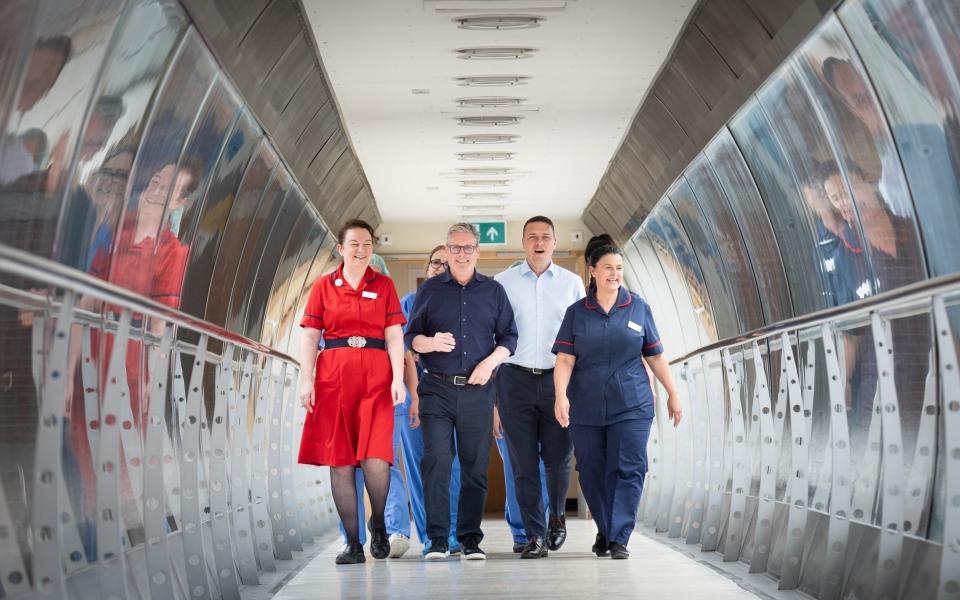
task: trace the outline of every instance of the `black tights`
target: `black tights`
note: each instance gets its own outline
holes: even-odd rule
[[[359,544],[358,506],[356,484],[355,466],[330,467],[332,494],[348,543]],[[383,528],[385,507],[390,484],[390,464],[381,459],[370,458],[360,462],[372,509],[371,524],[373,528]]]

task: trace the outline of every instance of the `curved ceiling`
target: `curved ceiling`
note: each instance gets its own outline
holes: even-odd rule
[[[302,0],[348,133],[385,221],[441,221],[484,215],[516,219],[547,210],[555,218],[578,218],[594,193],[636,110],[671,49],[695,0],[366,0]],[[464,86],[464,77],[518,76],[520,85]],[[536,20],[495,20],[489,16],[536,16]],[[464,16],[489,17],[472,22],[461,22]],[[486,179],[497,182],[486,186],[476,182]],[[488,54],[507,58],[483,59]]]

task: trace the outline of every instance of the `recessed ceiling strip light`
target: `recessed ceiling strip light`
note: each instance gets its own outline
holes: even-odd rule
[[[457,171],[464,175],[507,175],[511,174],[513,170],[512,168],[498,167],[469,167],[467,168],[458,168]]]
[[[509,180],[461,180],[461,185],[465,187],[501,187],[508,186],[510,182]]]
[[[491,144],[514,143],[519,136],[506,134],[475,134],[471,135],[456,136],[460,144]]]
[[[495,30],[518,30],[535,28],[540,26],[540,22],[546,19],[542,17],[529,15],[483,15],[481,16],[467,16],[454,18],[453,22],[458,23],[458,28],[470,30],[482,30],[486,31]]]
[[[479,161],[484,161],[488,160],[492,161],[505,160],[512,160],[515,153],[511,152],[463,152],[455,154],[460,160]]]
[[[531,77],[527,76],[502,75],[490,75],[486,76],[463,76],[454,78],[460,86],[481,87],[496,87],[525,85]]]
[[[473,48],[463,48],[454,50],[458,58],[466,60],[502,60],[530,58],[537,49],[526,47],[475,47]]]
[[[482,97],[475,97],[459,98],[455,100],[459,106],[464,107],[488,108],[517,106],[521,104],[524,99],[515,97],[491,96],[486,96]]]
[[[475,116],[455,117],[460,125],[471,126],[501,126],[517,124],[522,117],[518,116],[497,115],[495,116]]]

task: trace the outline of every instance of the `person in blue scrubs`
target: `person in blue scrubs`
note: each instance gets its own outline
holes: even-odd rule
[[[407,382],[408,394],[406,403],[397,407],[395,426],[395,436],[398,431],[402,441],[401,449],[409,499],[418,536],[423,546],[422,554],[429,552],[431,545],[426,533],[426,517],[422,479],[420,469],[424,448],[422,432],[419,428],[419,401],[416,382],[420,379],[422,369],[412,353],[408,348],[405,359],[405,367],[408,371],[414,364],[413,382]],[[450,554],[457,554],[460,550],[460,544],[456,537],[457,507],[460,488],[460,469],[459,460],[455,455],[452,466],[450,488],[451,533],[448,538],[448,546]],[[433,248],[425,266],[426,280],[443,273],[447,270],[447,252],[445,244]],[[401,307],[404,317],[408,319],[416,297],[416,292],[410,292],[401,299]]]
[[[598,556],[610,555],[614,559],[628,559],[627,543],[633,531],[647,467],[646,445],[654,415],[653,392],[644,361],[666,390],[668,413],[676,428],[682,416],[680,400],[649,305],[636,294],[623,287],[623,257],[620,249],[612,245],[602,245],[594,250],[588,259],[592,281],[587,297],[568,306],[552,350],[558,356],[554,373],[555,395],[555,416],[561,425],[570,429],[581,487],[598,529],[592,550]]]

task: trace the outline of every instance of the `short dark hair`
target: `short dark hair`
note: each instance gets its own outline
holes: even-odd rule
[[[346,234],[349,230],[356,229],[364,229],[369,232],[375,244],[377,242],[377,238],[371,225],[367,222],[361,219],[350,219],[341,226],[337,234],[337,239],[340,246],[344,243]]]
[[[592,252],[601,246],[608,245],[614,245],[614,241],[610,235],[606,233],[601,233],[590,238],[585,246],[584,257],[586,264],[590,265],[590,259]]]
[[[611,244],[604,244],[594,248],[588,258],[588,264],[592,267],[596,267],[597,263],[605,256],[612,254],[623,256],[623,252],[618,246]]]
[[[542,223],[548,225],[551,229],[555,236],[555,228],[554,224],[551,219],[545,216],[541,215],[537,215],[530,218],[524,223],[522,230],[522,234],[525,235],[526,227],[532,223]]]

